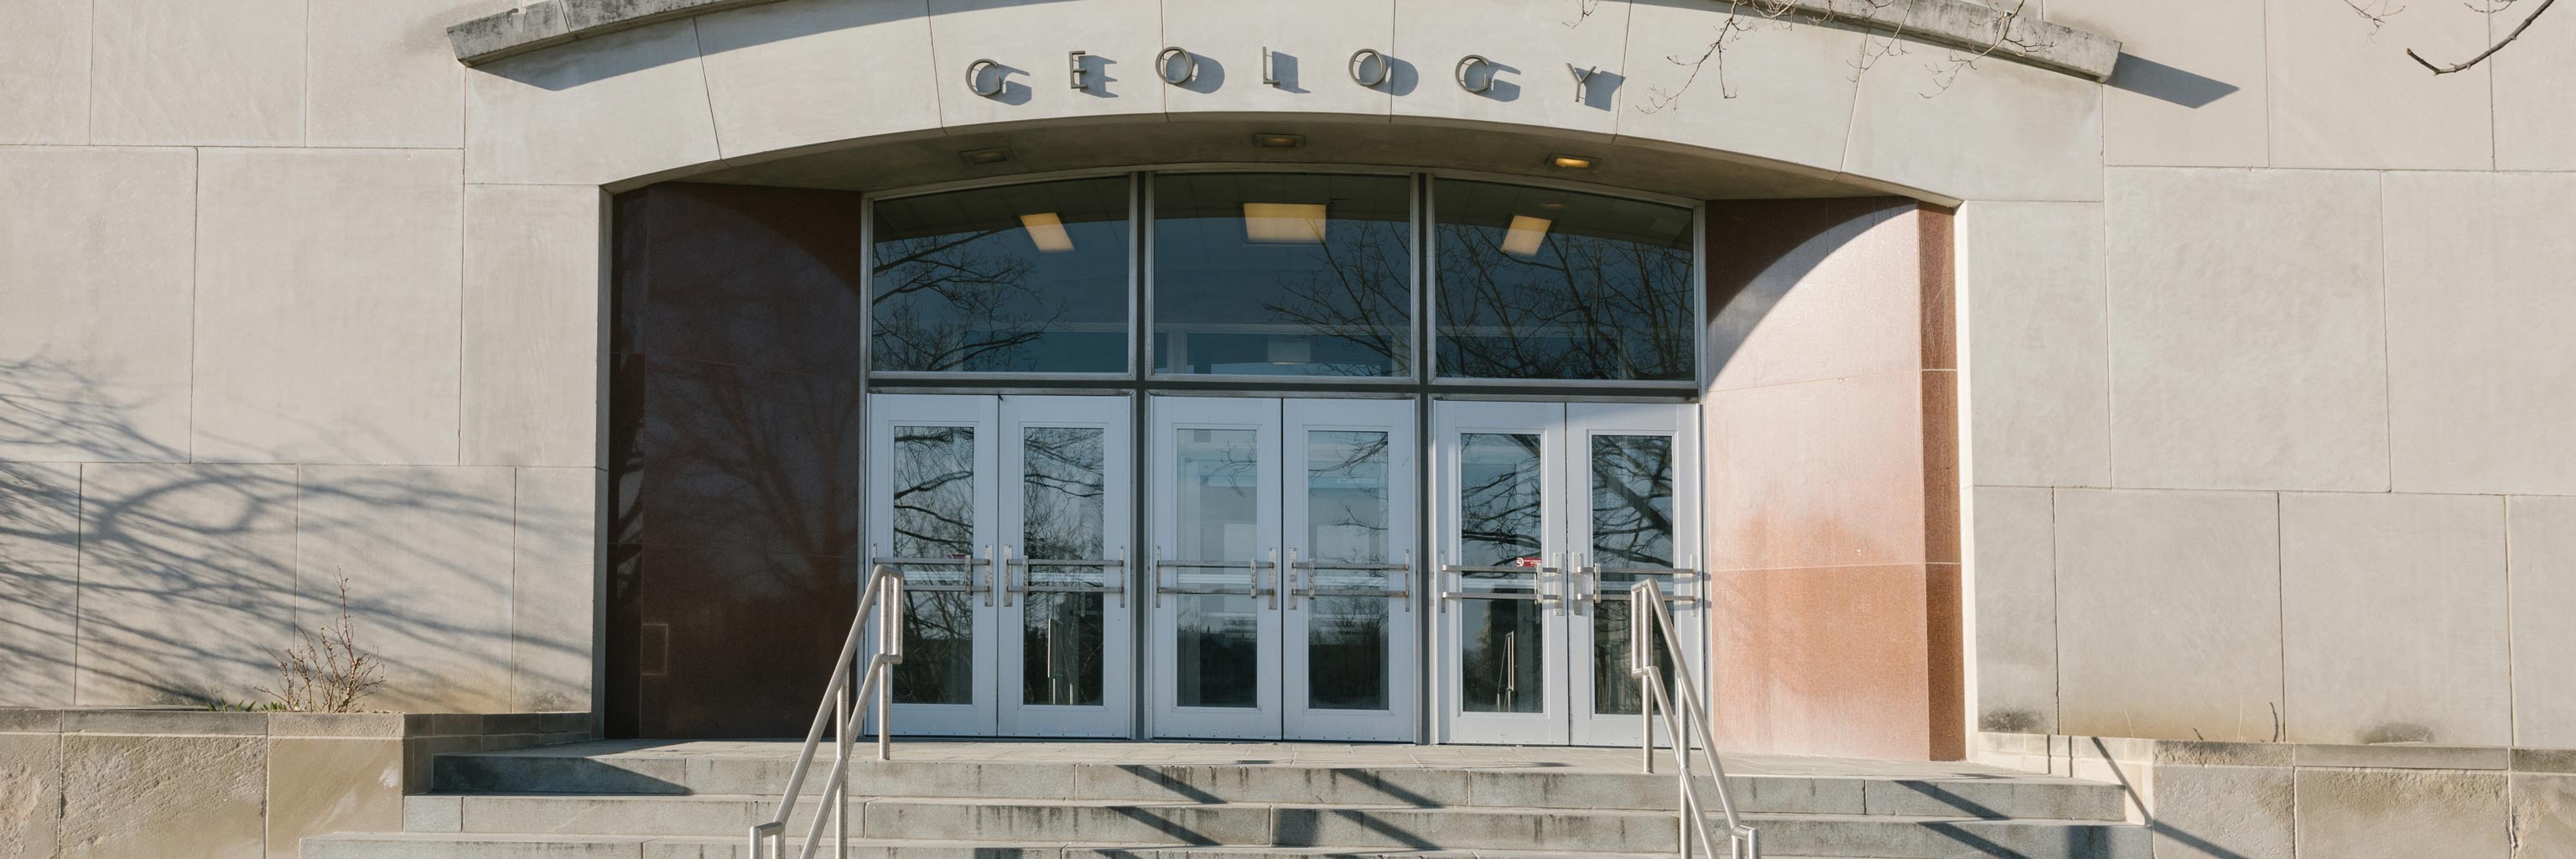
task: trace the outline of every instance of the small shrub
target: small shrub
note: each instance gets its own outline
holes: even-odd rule
[[[382,683],[382,664],[355,643],[348,601],[348,580],[344,575],[340,581],[340,610],[336,625],[320,631],[304,630],[303,641],[275,654],[282,679],[278,690],[259,689],[274,700],[270,709],[333,713],[358,712],[358,703]]]

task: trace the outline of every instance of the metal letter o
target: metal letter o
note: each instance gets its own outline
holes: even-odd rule
[[[1005,91],[1007,84],[1004,75],[993,75],[991,87],[985,86],[986,72],[999,67],[1000,63],[991,59],[979,59],[970,63],[966,73],[966,81],[971,92],[979,96],[990,98],[997,98]]]
[[[1391,67],[1384,55],[1373,49],[1361,49],[1351,56],[1349,64],[1349,72],[1353,80],[1366,87],[1373,88],[1385,83],[1391,75]],[[1377,71],[1374,78],[1367,76],[1363,70],[1371,59],[1377,61]]]
[[[1186,50],[1176,46],[1171,46],[1163,49],[1157,56],[1156,72],[1167,84],[1180,85],[1194,81],[1199,73],[1199,64],[1197,58]],[[1182,61],[1185,73],[1176,78],[1172,72],[1172,62],[1176,57]]]
[[[1495,83],[1492,71],[1488,71],[1481,85],[1470,83],[1472,68],[1482,65],[1490,70],[1493,64],[1483,56],[1471,54],[1461,58],[1454,71],[1454,75],[1458,84],[1467,92],[1480,94],[1491,90]]]

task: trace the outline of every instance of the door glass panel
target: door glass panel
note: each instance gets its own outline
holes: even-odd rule
[[[1367,431],[1310,431],[1307,442],[1307,542],[1317,568],[1308,572],[1310,589],[1392,590],[1388,572],[1377,570],[1339,570],[1328,567],[1331,563],[1370,564],[1387,563],[1390,518],[1388,433]],[[1309,709],[1387,710],[1389,598],[1363,595],[1317,595],[1308,606]]]
[[[872,276],[872,361],[879,371],[1118,372],[1127,371],[1130,276],[1129,179],[1114,177],[987,188],[882,201],[875,206]]]
[[[1664,569],[1673,567],[1672,480],[1672,440],[1669,436],[1599,435],[1592,437],[1590,503],[1591,563],[1603,569],[1596,584],[1603,598],[1592,610],[1595,712],[1602,715],[1640,713],[1639,689],[1629,674],[1629,649],[1635,618],[1627,589],[1639,581],[1655,581],[1660,592],[1671,593],[1671,575],[1632,571],[1643,568]],[[1663,642],[1655,641],[1653,659],[1667,689],[1671,689],[1671,658]]]
[[[1107,573],[1099,566],[1051,565],[1045,561],[1104,560],[1106,479],[1102,429],[1095,428],[1031,427],[1024,430],[1023,527],[1026,584],[1035,587],[1100,587]],[[1023,702],[1028,704],[1097,706],[1102,703],[1104,659],[1104,594],[1034,592],[1022,594]]]
[[[1411,181],[1404,176],[1273,174],[1165,174],[1154,177],[1153,357],[1156,373],[1354,376],[1405,376],[1411,374]]]
[[[1436,181],[1437,368],[1441,376],[1525,379],[1681,380],[1691,379],[1695,365],[1692,284],[1693,212],[1681,207],[1551,189],[1443,179]]]
[[[1461,589],[1474,592],[1535,594],[1543,547],[1542,436],[1535,434],[1462,433],[1460,454],[1461,566],[1501,566],[1529,568],[1529,573],[1471,572],[1460,574]],[[1536,601],[1469,599],[1456,601],[1460,617],[1460,701],[1467,712],[1536,713],[1543,709],[1542,606]]]
[[[1246,593],[1176,594],[1175,652],[1178,676],[1174,678],[1178,706],[1250,708],[1257,706],[1257,685],[1264,674],[1258,662],[1258,600],[1248,593],[1258,579],[1250,563],[1256,559],[1259,525],[1258,431],[1229,429],[1181,429],[1176,431],[1176,561],[1223,562],[1225,566],[1175,568],[1171,574],[1181,588],[1242,590]]]
[[[964,560],[974,558],[974,429],[966,427],[897,426],[893,446],[893,551],[897,557]],[[974,612],[971,591],[905,591],[904,659],[893,671],[893,700],[908,704],[972,704]],[[905,567],[907,582],[913,585],[972,585],[976,580],[972,567],[964,565],[916,564]]]

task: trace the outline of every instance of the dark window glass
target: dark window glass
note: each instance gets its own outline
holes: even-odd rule
[[[1478,571],[1460,574],[1459,585],[1466,591],[1517,594],[1538,594],[1544,530],[1542,437],[1534,434],[1463,433],[1460,437],[1459,465],[1460,557],[1464,566],[1513,568],[1527,572]],[[1461,640],[1459,701],[1466,712],[1540,713],[1544,703],[1544,620],[1538,602],[1476,599],[1459,601]]]
[[[1337,568],[1333,564],[1383,564],[1390,559],[1389,435],[1381,431],[1308,431],[1307,544],[1311,552],[1306,588],[1385,591],[1397,589],[1389,571]],[[1308,622],[1308,707],[1318,709],[1385,711],[1388,707],[1388,621],[1391,601],[1379,595],[1317,595],[1306,607]]]
[[[988,188],[883,201],[876,205],[872,277],[873,367],[885,371],[1063,372],[1117,373],[1127,371],[1131,247],[1127,177],[1115,177]]]
[[[899,558],[972,560],[975,506],[974,430],[966,427],[897,426],[894,442],[893,550]],[[893,698],[898,703],[971,704],[974,700],[974,606],[967,591],[906,591],[903,628],[905,660],[893,669]],[[960,585],[976,583],[972,566],[932,563],[907,568],[907,575],[914,584]]]
[[[1594,646],[1594,713],[1604,715],[1634,715],[1642,708],[1639,686],[1629,675],[1631,635],[1637,628],[1628,589],[1640,581],[1654,580],[1668,594],[1673,586],[1671,574],[1640,571],[1669,568],[1673,565],[1672,478],[1672,438],[1668,436],[1596,435],[1591,438],[1591,555],[1596,585],[1605,598],[1592,612]],[[1672,660],[1664,641],[1656,640],[1653,652],[1654,664],[1670,690]]]
[[[1026,553],[1020,574],[1026,586],[1093,587],[1114,584],[1106,567],[1046,563],[1050,561],[1105,560],[1106,476],[1103,429],[1075,427],[1028,427],[1023,430],[1023,544]],[[1104,595],[1099,593],[1027,592],[1023,613],[1023,704],[1097,706],[1102,704],[1105,650]]]
[[[1438,308],[1437,369],[1446,377],[1594,380],[1687,380],[1694,377],[1692,302],[1692,213],[1687,208],[1558,190],[1443,179],[1435,183]]]
[[[1409,180],[1405,177],[1290,174],[1182,174],[1155,177],[1153,353],[1156,372],[1180,374],[1234,374],[1380,377],[1410,375],[1411,265]]]

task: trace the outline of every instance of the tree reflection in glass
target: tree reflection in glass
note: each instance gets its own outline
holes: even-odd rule
[[[974,551],[974,429],[966,427],[897,426],[893,443],[893,551],[898,558],[972,559]],[[968,592],[909,591],[905,592],[904,659],[893,671],[893,700],[909,704],[973,704],[973,609]],[[971,568],[963,565],[914,565],[904,571],[914,584],[972,584],[975,578]]]
[[[873,226],[871,355],[875,370],[886,371],[1057,372],[1126,372],[1130,282],[1129,180],[1117,177],[1015,185],[878,201]]]
[[[1028,560],[1028,585],[1097,587],[1103,584],[1101,567],[1046,565],[1045,560],[1096,560],[1104,558],[1105,480],[1103,430],[1097,428],[1031,427],[1024,429],[1023,524],[1022,545]],[[1028,704],[1098,706],[1102,703],[1104,595],[1095,593],[1026,593],[1022,612],[1023,702]]]
[[[1590,564],[1607,568],[1669,568],[1673,566],[1672,478],[1672,440],[1670,436],[1596,435],[1591,440]],[[1669,594],[1671,583],[1669,574],[1603,572],[1597,584],[1605,599],[1593,607],[1594,710],[1601,715],[1637,714],[1641,707],[1638,687],[1628,673],[1631,635],[1637,630],[1626,589],[1641,580],[1654,580]],[[1653,643],[1655,666],[1670,689],[1672,658],[1663,641]]]
[[[1311,588],[1391,590],[1387,572],[1374,570],[1334,570],[1320,565],[1332,563],[1386,563],[1390,515],[1387,433],[1378,431],[1309,431],[1307,485],[1308,545],[1318,567],[1309,572]],[[1308,707],[1318,709],[1387,710],[1388,600],[1379,596],[1318,595],[1308,607]]]
[[[1542,436],[1531,434],[1462,433],[1459,453],[1461,566],[1526,567],[1527,573],[1472,572],[1460,574],[1462,589],[1489,593],[1535,594],[1543,546],[1543,477]],[[1461,704],[1467,712],[1540,712],[1544,701],[1543,631],[1540,605],[1532,600],[1459,600],[1455,610],[1461,612]]]
[[[1608,380],[1686,380],[1694,377],[1691,210],[1680,207],[1551,189],[1445,179],[1435,182],[1438,316],[1437,369],[1443,377]]]
[[[1267,174],[1167,174],[1155,176],[1153,353],[1156,372],[1178,374],[1403,376],[1411,374],[1411,180],[1399,176]]]

